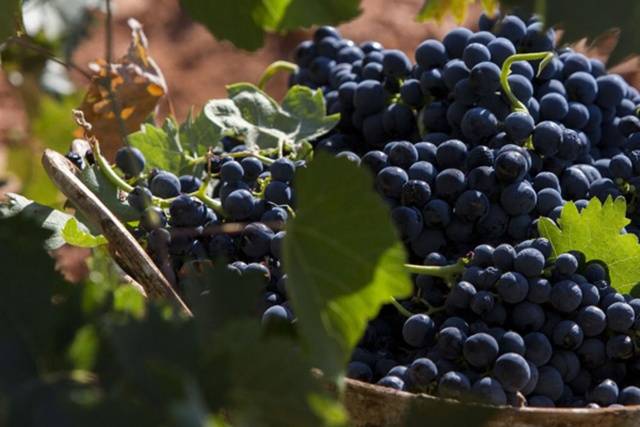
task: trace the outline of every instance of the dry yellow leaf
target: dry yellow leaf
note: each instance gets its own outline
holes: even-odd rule
[[[127,53],[115,63],[108,64],[103,59],[90,64],[93,77],[80,109],[84,114],[86,121],[92,125],[92,134],[100,141],[103,148],[107,153],[115,151],[123,142],[124,136],[139,130],[141,124],[157,107],[159,101],[167,92],[166,82],[158,66],[149,55],[147,39],[139,23],[131,18],[129,25],[132,31],[132,40]]]

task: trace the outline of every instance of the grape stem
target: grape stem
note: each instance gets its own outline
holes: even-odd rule
[[[426,266],[409,264],[405,264],[405,267],[409,273],[432,276],[441,278],[445,280],[449,286],[451,286],[456,277],[462,273],[468,261],[466,258],[461,258],[454,264],[442,266]]]
[[[413,313],[408,310],[398,301],[394,298],[391,299],[391,304],[397,309],[399,313],[408,318],[414,315],[414,313]]]
[[[258,84],[258,88],[262,90],[275,74],[281,71],[285,71],[291,73],[296,73],[299,69],[298,65],[290,62],[286,61],[279,60],[274,62],[267,67],[260,78]]]
[[[110,182],[119,189],[129,194],[134,188],[129,184],[115,172],[107,160],[101,154],[98,141],[93,141],[93,154],[99,169],[107,179]],[[207,196],[206,191],[208,184],[207,180],[196,192],[188,194],[198,199],[204,203],[208,207],[218,214],[223,215],[225,214],[220,201]],[[163,199],[152,195],[152,203],[160,207],[165,208],[169,207],[174,198]]]
[[[503,63],[500,75],[500,83],[505,94],[509,99],[512,105],[512,111],[529,113],[528,109],[514,94],[508,82],[508,77],[511,72],[511,67],[514,62],[521,61],[528,61],[541,60],[541,61],[538,67],[537,75],[538,77],[548,63],[550,63],[554,56],[554,52],[537,52],[535,53],[520,53],[509,56]]]

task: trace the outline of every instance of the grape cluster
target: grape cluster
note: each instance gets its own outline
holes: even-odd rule
[[[513,14],[495,20],[482,15],[477,33],[464,28],[453,29],[441,40],[426,40],[415,49],[415,64],[403,53],[370,41],[358,45],[342,37],[336,29],[322,26],[310,41],[301,42],[294,55],[299,68],[290,81],[324,91],[328,112],[342,114],[337,130],[316,144],[316,149],[327,150],[367,166],[376,176],[376,186],[393,209],[392,215],[416,260],[436,250],[450,257],[459,257],[479,243],[517,242],[535,236],[537,218],[544,215],[556,220],[565,201],[574,201],[581,210],[592,197],[626,196],[632,221],[628,231],[639,234],[637,194],[640,189],[640,121],[636,115],[640,94],[616,74],[607,74],[603,63],[566,48],[556,46],[554,29],[547,29],[534,17],[525,22]],[[515,101],[510,99],[500,81],[501,66],[515,53],[550,52],[556,56],[537,74],[540,61],[514,61],[507,82]]]
[[[535,406],[594,407],[640,404],[640,367],[637,346],[640,329],[640,300],[617,292],[609,285],[607,268],[596,262],[586,263],[580,253],[564,253],[550,260],[551,246],[546,239],[538,238],[524,241],[515,246],[504,244],[494,247],[484,244],[475,248],[470,263],[446,281],[427,275],[417,275],[416,296],[403,304],[405,309],[415,313],[406,318],[390,307],[371,323],[348,368],[350,377],[401,390],[424,392],[444,397],[470,400],[493,405]],[[434,253],[427,258],[433,274],[447,265],[443,256]]]
[[[304,162],[295,162],[283,157],[278,159],[259,159],[251,154],[241,142],[228,137],[224,139],[225,151],[211,156],[210,173],[218,182],[213,188],[198,176],[191,175],[177,176],[168,171],[153,169],[147,174],[143,173],[146,163],[144,156],[137,148],[123,147],[116,153],[115,164],[125,178],[134,181],[135,185],[127,197],[128,204],[140,213],[140,224],[136,232],[138,238],[144,243],[151,257],[171,284],[180,292],[185,292],[180,280],[183,267],[193,261],[224,259],[230,263],[228,267],[239,274],[252,274],[264,282],[264,322],[271,319],[292,320],[293,315],[286,301],[286,277],[281,270],[281,254],[285,225],[294,207],[294,193],[291,185],[297,168],[305,166]],[[215,202],[219,200],[221,209],[218,213],[198,197],[201,192]]]

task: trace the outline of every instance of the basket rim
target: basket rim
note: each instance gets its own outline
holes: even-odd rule
[[[640,405],[625,405],[621,407],[609,408],[611,407],[597,408],[569,408],[565,407],[557,408],[531,407],[498,406],[469,402],[461,402],[454,399],[444,398],[423,393],[413,393],[405,391],[396,390],[386,387],[349,378],[345,378],[346,388],[347,392],[357,393],[365,392],[387,397],[394,396],[399,400],[407,403],[421,400],[438,401],[445,401],[449,403],[457,404],[462,407],[471,406],[500,410],[504,413],[509,412],[518,414],[523,413],[534,414],[539,415],[543,414],[556,415],[592,415],[640,413]]]

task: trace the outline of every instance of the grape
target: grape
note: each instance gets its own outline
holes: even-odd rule
[[[519,152],[514,150],[506,150],[497,155],[494,164],[495,173],[497,178],[503,182],[510,183],[521,180],[526,174],[528,170],[528,166],[526,158]]]
[[[464,49],[462,56],[462,58],[466,66],[471,69],[472,68],[479,63],[491,60],[491,54],[489,50],[485,45],[478,43],[469,43]]]
[[[134,177],[139,175],[144,170],[146,162],[144,156],[140,150],[134,147],[122,147],[116,152],[115,161],[117,167],[128,177]]]
[[[463,309],[468,307],[470,303],[471,299],[476,292],[475,288],[470,282],[460,281],[453,285],[449,294],[447,298],[447,305],[458,308]]]
[[[436,40],[429,39],[423,42],[416,48],[415,55],[416,61],[424,70],[445,65],[447,58],[447,50],[444,44]],[[458,43],[458,42],[451,38],[444,43],[449,43],[450,45]],[[458,56],[457,54],[452,56]]]
[[[618,402],[624,405],[636,405],[640,404],[640,388],[633,386],[627,386],[620,391],[618,399]]]
[[[479,142],[487,139],[494,135],[497,131],[497,119],[489,110],[479,107],[475,107],[467,111],[462,118],[461,127],[463,135],[472,142]]]
[[[560,374],[563,380],[568,383],[576,378],[580,371],[580,361],[574,352],[570,351],[558,350],[560,351],[555,351],[549,364],[556,369]]]
[[[578,261],[573,255],[569,253],[561,254],[557,257],[555,263],[555,270],[560,274],[568,276],[576,272],[578,265]]]
[[[273,324],[279,322],[289,322],[289,315],[286,309],[279,305],[275,305],[270,307],[266,310],[262,316],[262,323],[265,325]]]
[[[487,47],[490,53],[491,57],[491,61],[495,63],[497,66],[501,67],[504,61],[510,56],[515,54],[516,50],[514,45],[509,39],[502,37],[497,37],[497,38],[488,43]]]
[[[625,82],[617,75],[607,75],[605,76],[601,76],[596,79],[598,91],[596,102],[598,105],[604,108],[612,108],[618,105],[623,99],[625,92]]]
[[[366,153],[361,159],[361,165],[365,166],[375,174],[376,174],[387,165],[387,156],[383,151],[373,150]]]
[[[630,305],[623,302],[615,302],[606,308],[607,325],[610,330],[617,332],[626,332],[633,324],[635,320],[635,313],[633,309]]]
[[[295,167],[293,163],[288,159],[284,158],[280,158],[275,161],[270,167],[271,176],[273,180],[282,182],[287,183],[294,179]]]
[[[498,355],[498,343],[492,336],[485,333],[478,333],[468,337],[465,341],[463,347],[463,354],[466,361],[471,365],[477,368],[485,368],[491,365]]]
[[[292,200],[292,192],[290,187],[285,183],[281,181],[272,181],[266,186],[264,196],[266,201],[279,205],[287,205],[291,204]]]
[[[406,375],[411,385],[419,390],[424,390],[438,377],[438,369],[434,362],[428,358],[418,358],[413,361],[409,367]]]
[[[630,359],[634,354],[634,344],[632,340],[629,336],[625,335],[614,335],[608,339],[606,345],[606,353],[609,358],[614,359]]]
[[[584,71],[577,71],[570,75],[565,81],[565,86],[569,99],[571,100],[580,102],[584,104],[590,104],[594,102],[596,98],[598,90],[598,86],[596,80],[588,73]]]
[[[373,373],[370,367],[366,364],[362,362],[358,361],[353,361],[348,364],[346,373],[346,377],[362,381],[369,382],[373,379]]]
[[[521,181],[509,185],[503,189],[500,197],[500,201],[503,208],[511,216],[526,214],[530,212],[535,208],[537,201],[537,195],[535,191],[527,181]]]
[[[229,161],[222,165],[220,172],[220,176],[223,181],[231,183],[236,183],[242,180],[244,176],[244,170],[240,163],[232,160],[233,161]]]
[[[408,168],[414,163],[418,161],[418,152],[414,145],[406,141],[400,141],[398,142],[394,142],[387,144],[390,148],[388,152],[388,163],[392,166],[397,166],[404,169]]]
[[[464,79],[469,77],[470,72],[462,60],[456,59],[452,59],[445,64],[442,71],[442,76],[446,86],[450,90],[454,88],[458,82]]]
[[[435,325],[432,319],[427,314],[417,314],[408,318],[405,322],[402,329],[402,335],[405,342],[410,345],[417,348],[423,347],[431,342],[435,335]]]
[[[172,201],[169,209],[171,217],[171,224],[175,227],[195,227],[201,225],[203,225],[206,219],[206,208],[203,203],[198,200],[186,195],[180,195]]]
[[[494,63],[486,61],[475,65],[471,70],[469,74],[469,81],[471,87],[476,94],[482,96],[491,94],[500,88],[500,68]]]
[[[494,374],[503,386],[506,391],[516,392],[524,388],[530,380],[531,372],[526,360],[518,354],[514,353],[505,353],[496,359],[493,369]]]
[[[471,388],[469,380],[462,372],[450,371],[442,375],[438,383],[438,394],[443,397],[450,398],[454,398],[458,399],[468,394]]]
[[[563,121],[565,125],[574,129],[581,129],[586,126],[589,120],[589,111],[586,106],[578,102],[571,101],[573,102],[569,102],[568,111]]]
[[[506,15],[502,20],[499,26],[497,33],[500,37],[504,37],[508,39],[515,44],[519,44],[517,43],[526,36],[526,27],[523,21],[518,17],[514,15]]]
[[[501,298],[506,302],[513,304],[523,301],[525,299],[528,292],[528,283],[525,277],[516,272],[507,272],[502,275],[495,285],[497,291]]]
[[[415,180],[419,180],[423,181],[427,183],[432,186],[438,173],[438,171],[431,162],[421,160],[414,163],[410,166],[407,172],[410,179]]]
[[[438,166],[443,169],[450,168],[462,168],[467,158],[467,147],[461,141],[453,139],[445,142],[439,145],[436,150],[436,158]]]
[[[559,93],[552,92],[543,96],[540,100],[540,115],[543,120],[548,120],[559,121],[563,120],[569,111],[569,105],[565,97]]]
[[[377,174],[376,183],[379,189],[385,196],[392,197],[400,197],[402,190],[402,188],[409,178],[406,172],[401,168],[393,166],[389,166],[384,168]]]
[[[530,136],[534,129],[534,120],[529,114],[521,112],[515,112],[510,114],[505,118],[503,123],[505,131],[511,139],[517,142],[522,142]]]
[[[462,27],[460,28],[456,28],[446,34],[443,39],[442,44],[444,46],[449,57],[454,58],[460,58],[466,45],[468,40],[473,33],[467,28]],[[431,57],[435,54],[432,52],[425,52],[426,57]],[[442,63],[434,65],[435,66],[442,65]],[[444,56],[444,57],[446,61],[446,56]]]
[[[246,219],[252,214],[255,206],[255,201],[252,195],[249,191],[242,189],[231,192],[223,201],[223,208],[230,218],[239,221]]]
[[[474,190],[466,190],[457,198],[454,209],[454,213],[459,217],[469,222],[473,222],[483,216],[488,212],[490,203],[487,197],[482,192]]]
[[[516,256],[514,262],[514,267],[516,271],[527,277],[533,277],[541,274],[545,263],[545,258],[539,250],[532,248],[528,248],[519,252]]]
[[[471,310],[475,313],[482,316],[491,312],[495,305],[495,300],[492,294],[486,291],[480,291],[473,295],[469,304]]]
[[[567,313],[572,312],[578,308],[582,299],[582,292],[578,284],[570,280],[562,280],[554,285],[551,291],[550,298],[550,302],[555,309],[561,312]]]
[[[513,331],[508,331],[500,338],[499,342],[500,354],[509,353],[515,353],[524,356],[526,347],[525,346],[524,340],[521,335]]]
[[[403,101],[407,104],[413,107],[417,108],[423,105],[424,101],[424,96],[420,85],[420,81],[415,79],[409,79],[405,80],[400,88],[400,93]]]
[[[266,256],[270,250],[270,242],[274,235],[273,231],[263,224],[258,222],[256,223],[252,223],[247,225],[242,232],[241,239],[241,248],[245,255],[252,258],[260,258]]]
[[[244,172],[244,178],[249,181],[253,181],[257,179],[259,175],[263,172],[263,166],[261,161],[254,157],[246,157],[241,160],[240,163]]]
[[[380,82],[373,80],[364,80],[359,83],[355,91],[353,99],[353,103],[356,108],[364,114],[371,114],[379,111],[384,107],[385,99],[384,90]]]
[[[150,183],[150,190],[153,195],[160,198],[172,198],[178,196],[180,192],[180,181],[176,176],[169,172],[161,171],[154,176]]]
[[[385,376],[378,381],[377,384],[381,386],[391,388],[397,390],[403,390],[405,385],[404,386],[404,381],[394,376]]]
[[[431,189],[428,183],[420,180],[414,180],[412,179],[403,185],[401,195],[401,201],[403,205],[414,206],[420,208],[424,207],[431,197]]]
[[[421,232],[423,227],[423,222],[421,213],[417,209],[404,206],[400,206],[393,209],[391,213],[392,219],[398,230],[402,240],[409,241],[416,239]]]
[[[560,398],[563,392],[563,380],[558,370],[551,366],[543,366],[538,369],[539,376],[537,384],[534,389],[534,393],[548,398],[555,402]]]
[[[452,199],[462,192],[463,192],[466,186],[465,177],[464,173],[458,169],[449,168],[442,171],[436,176],[434,184],[435,184],[435,194],[439,197],[447,199]]]
[[[563,135],[562,129],[558,125],[557,123],[550,121],[543,121],[536,125],[533,131],[533,138],[532,136],[533,145],[537,152],[545,156],[553,156],[558,152]]]
[[[519,74],[511,74],[508,78],[508,82],[514,94],[521,102],[526,103],[532,98],[533,94],[533,87],[531,83],[529,78]],[[529,113],[534,113],[528,105]]]
[[[478,43],[482,44],[486,46],[487,45],[496,38],[491,32],[485,31],[479,31],[477,32],[472,34],[468,40],[468,44],[477,43]]]
[[[138,211],[142,212],[152,204],[152,195],[148,188],[137,186],[127,195],[127,200],[130,206],[131,206]]]
[[[193,193],[199,190],[202,185],[202,181],[198,178],[194,176],[190,175],[184,175],[179,177],[180,185],[180,189],[181,193]]]
[[[506,395],[502,386],[498,381],[490,377],[484,377],[474,383],[471,389],[471,395],[474,401],[481,403],[493,405],[505,405],[507,401]]]
[[[425,225],[429,227],[438,228],[444,228],[449,225],[451,218],[451,210],[448,203],[440,199],[431,199],[425,206],[422,212]]]
[[[606,379],[597,385],[588,393],[588,397],[589,401],[593,402],[601,406],[606,406],[610,405],[614,403],[618,400],[619,391],[618,386],[615,382],[610,379]]]
[[[531,362],[538,367],[545,365],[552,357],[552,347],[550,342],[546,336],[539,332],[532,332],[524,336],[524,340],[526,348],[525,357]]]
[[[407,57],[402,51],[394,49],[383,50],[383,69],[385,74],[391,77],[401,78],[409,74],[411,70],[411,63]]]
[[[561,320],[556,326],[553,335],[553,343],[558,347],[570,350],[576,350],[582,343],[584,335],[582,330],[578,324],[570,320]]]

